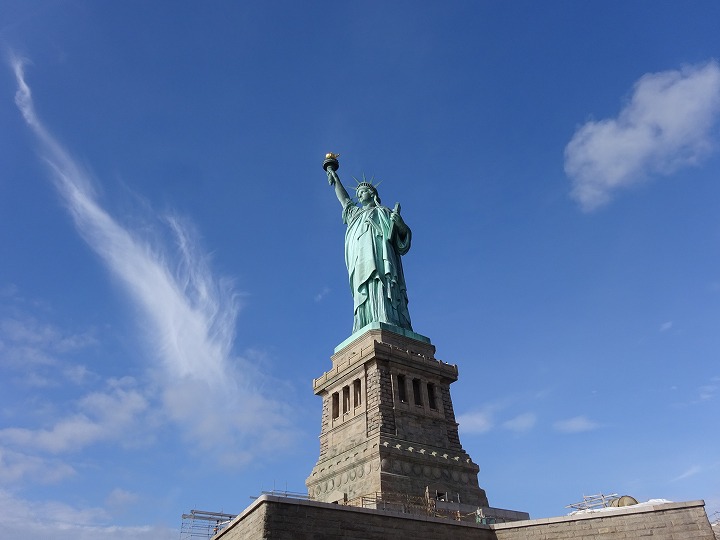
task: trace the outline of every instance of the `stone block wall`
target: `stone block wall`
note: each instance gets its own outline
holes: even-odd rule
[[[264,495],[256,501],[234,520],[230,526],[216,535],[215,540],[257,540],[262,539],[285,540],[374,540],[414,538],[465,540],[495,540],[495,536],[490,527],[471,523],[457,522],[417,516],[301,500],[296,500]]]
[[[265,495],[254,502],[225,529],[215,536],[215,540],[285,539],[302,540],[327,540],[340,538],[350,540],[397,540],[401,538],[430,538],[437,540],[625,540],[641,538],[656,540],[716,540],[704,510],[704,501],[698,501],[651,506],[622,508],[606,513],[532,520],[492,525],[484,525],[413,515],[351,507]]]
[[[450,394],[449,386],[442,386],[441,391],[442,401],[446,419],[448,420],[447,437],[450,444],[450,448],[462,448],[459,438],[458,424],[455,419],[454,411]]]
[[[366,364],[367,376],[367,407],[368,411],[367,428],[367,437],[371,437],[380,433],[385,433],[394,434],[396,430],[395,417],[395,413],[393,408],[391,375],[386,365],[380,365],[375,360]]]
[[[628,540],[642,538],[657,540],[715,540],[714,536],[704,509],[704,501],[673,503],[651,506],[630,506],[611,511],[501,524],[493,525],[498,540],[581,540]]]

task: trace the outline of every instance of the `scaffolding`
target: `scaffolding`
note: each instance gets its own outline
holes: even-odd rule
[[[312,498],[306,493],[295,492],[284,490],[280,490],[274,489],[269,491],[263,490],[260,496],[252,496],[249,498],[254,499],[258,499],[261,495],[266,495],[282,497],[289,498],[306,500],[310,500]]]
[[[447,493],[430,495],[427,490],[425,496],[415,496],[405,493],[377,492],[341,502],[344,505],[406,514],[427,516],[449,520],[471,522],[487,525],[509,521],[506,517],[485,514],[493,511],[488,508],[483,509],[479,507],[471,512],[466,511],[470,505],[460,505],[460,498],[458,494],[454,497]]]
[[[212,512],[194,509],[187,514],[182,514],[182,522],[180,536],[180,540],[189,540],[197,538],[208,540],[220,531],[223,530],[236,515],[217,512]]]
[[[571,508],[576,511],[585,510],[592,510],[611,506],[612,502],[618,499],[619,497],[617,493],[607,494],[598,493],[600,494],[587,496],[583,495],[583,501],[567,505],[566,508]]]

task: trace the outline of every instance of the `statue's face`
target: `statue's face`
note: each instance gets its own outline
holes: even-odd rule
[[[362,187],[357,190],[357,196],[358,200],[361,204],[366,205],[374,202],[374,191],[366,187]]]

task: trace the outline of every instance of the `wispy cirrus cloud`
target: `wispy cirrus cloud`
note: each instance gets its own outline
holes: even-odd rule
[[[675,70],[646,74],[636,82],[631,98],[616,118],[587,122],[577,130],[565,150],[565,171],[572,181],[572,196],[585,211],[591,211],[609,202],[614,192],[642,181],[651,174],[669,174],[682,167],[699,163],[713,148],[712,130],[720,114],[720,67],[715,60],[703,64],[688,66]]]
[[[563,433],[577,433],[591,431],[600,427],[600,425],[584,416],[577,416],[567,419],[558,421],[553,424],[554,429]]]
[[[49,167],[53,182],[75,224],[77,231],[101,259],[142,315],[141,329],[153,362],[149,370],[151,380],[146,381],[146,401],[152,402],[157,389],[164,416],[174,423],[185,436],[212,454],[217,461],[226,465],[243,463],[270,448],[284,447],[292,435],[289,419],[291,413],[284,404],[265,395],[258,389],[265,376],[233,353],[236,324],[239,306],[231,280],[214,276],[207,256],[202,251],[192,224],[176,215],[164,215],[160,219],[173,238],[174,246],[158,241],[160,226],[153,238],[120,223],[101,205],[93,187],[95,179],[80,166],[41,122],[35,111],[31,90],[25,80],[24,61],[14,57],[11,62],[17,81],[16,103],[27,124],[36,137],[41,155]],[[101,439],[102,423],[73,416],[60,420],[52,429],[5,432],[5,436],[17,444],[22,441],[48,451],[70,449],[62,434],[78,430],[84,443]],[[134,411],[140,415],[143,406]]]
[[[676,477],[672,479],[673,482],[680,481],[691,477],[696,475],[702,471],[702,467],[698,465],[693,465],[684,471]]]

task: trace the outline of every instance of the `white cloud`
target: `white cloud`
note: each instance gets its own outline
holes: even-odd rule
[[[134,425],[137,417],[147,408],[147,401],[138,390],[114,387],[108,393],[94,392],[81,399],[78,405],[78,411],[56,422],[52,427],[44,429],[32,429],[15,427],[0,429],[0,442],[19,449],[56,454],[80,450],[89,445],[104,441],[118,440],[126,437],[130,427]]]
[[[712,399],[714,397],[718,387],[716,384],[707,384],[709,385],[704,385],[699,388],[699,396],[700,400],[704,401]]]
[[[565,171],[572,181],[572,197],[588,212],[608,202],[616,190],[638,183],[652,173],[669,174],[681,167],[696,164],[714,147],[711,132],[720,112],[720,67],[717,62],[711,61],[704,64],[684,67],[678,70],[646,74],[636,82],[630,100],[615,119],[588,122],[577,130],[565,150]]]
[[[56,501],[33,502],[18,498],[6,491],[0,490],[0,506],[4,509],[0,516],[0,528],[3,540],[24,540],[28,538],[51,538],[55,540],[95,540],[99,538],[110,540],[176,540],[178,535],[178,530],[152,525],[123,527],[108,525],[109,515],[103,508],[79,508]]]
[[[163,411],[180,429],[187,439],[220,454],[211,456],[224,463],[247,461],[249,454],[268,454],[267,450],[287,445],[292,433],[287,406],[260,393],[262,375],[248,363],[232,354],[239,305],[231,281],[214,277],[191,225],[176,216],[164,216],[164,221],[174,238],[176,252],[115,220],[98,202],[91,177],[46,129],[35,113],[30,89],[24,79],[23,62],[15,58],[12,62],[18,85],[16,103],[39,142],[42,155],[50,168],[55,186],[62,197],[79,233],[103,261],[127,292],[144,317],[142,328],[153,359],[153,382],[163,403]],[[65,419],[49,430],[5,432],[8,438],[25,438],[47,448],[68,449],[72,444],[67,437],[72,432],[81,438],[76,445],[102,439],[107,432],[103,425],[85,414]]]
[[[7,448],[0,447],[0,483],[6,486],[25,483],[29,481],[50,484],[54,483],[75,475],[76,471],[73,467],[56,459],[48,459],[13,451]]]
[[[568,419],[555,422],[553,426],[556,430],[565,433],[576,433],[594,430],[601,426],[597,423],[590,420],[584,416],[577,416]]]
[[[662,323],[659,329],[660,332],[665,332],[669,330],[673,327],[673,322],[671,321],[667,321],[669,322]]]
[[[535,426],[537,419],[536,413],[523,413],[503,423],[502,427],[511,431],[520,432],[524,432],[530,430]]]
[[[477,410],[461,414],[456,417],[461,432],[471,434],[479,434],[488,432],[498,426],[504,429],[516,432],[522,432],[530,430],[536,425],[537,419],[537,414],[530,412],[522,413],[502,422],[496,418],[504,411],[513,405],[514,402],[521,398],[514,396],[485,404]],[[543,399],[548,393],[541,391],[533,396],[534,399]]]
[[[79,386],[94,376],[85,366],[68,362],[70,355],[91,347],[97,343],[94,332],[90,331],[73,333],[64,331],[55,325],[41,321],[27,314],[15,305],[24,301],[17,295],[17,289],[14,287],[2,295],[5,301],[0,306],[0,356],[2,360],[0,370],[6,378],[25,388],[41,388],[56,387],[67,381]]]
[[[100,378],[82,365],[71,363],[72,355],[97,342],[92,332],[70,334],[57,326],[40,320],[23,312],[15,304],[18,299],[17,291],[5,296],[0,321],[0,378],[22,386],[24,390],[23,399],[7,401],[2,410],[7,427],[0,428],[0,483],[18,485],[29,482],[53,483],[76,474],[76,469],[55,456],[70,452],[76,452],[96,443],[122,440],[123,435],[133,434],[132,440],[137,441],[138,427],[143,429],[147,422],[147,399],[131,378],[106,381],[105,387],[75,399],[68,396],[78,389],[67,386],[69,382],[75,385],[98,382]],[[65,402],[48,400],[46,390],[59,388],[67,397]],[[21,424],[30,420],[40,423],[40,427],[26,427]],[[32,394],[36,388],[43,391]]]
[[[90,332],[74,334],[62,332],[54,325],[37,321],[34,317],[16,314],[4,316],[0,321],[0,350],[3,354],[3,367],[19,367],[57,365],[58,361],[58,356],[86,348],[94,344],[96,340]]]
[[[90,379],[94,379],[96,375],[88,370],[85,366],[81,365],[72,365],[67,367],[63,368],[62,372],[64,377],[68,380],[74,383],[79,385]]]
[[[119,488],[114,488],[108,495],[105,500],[105,506],[110,510],[115,512],[124,510],[138,502],[139,498],[138,494]]]
[[[480,411],[472,412],[460,415],[457,418],[460,430],[465,433],[484,433],[493,428],[494,424],[492,411],[489,407]]]

